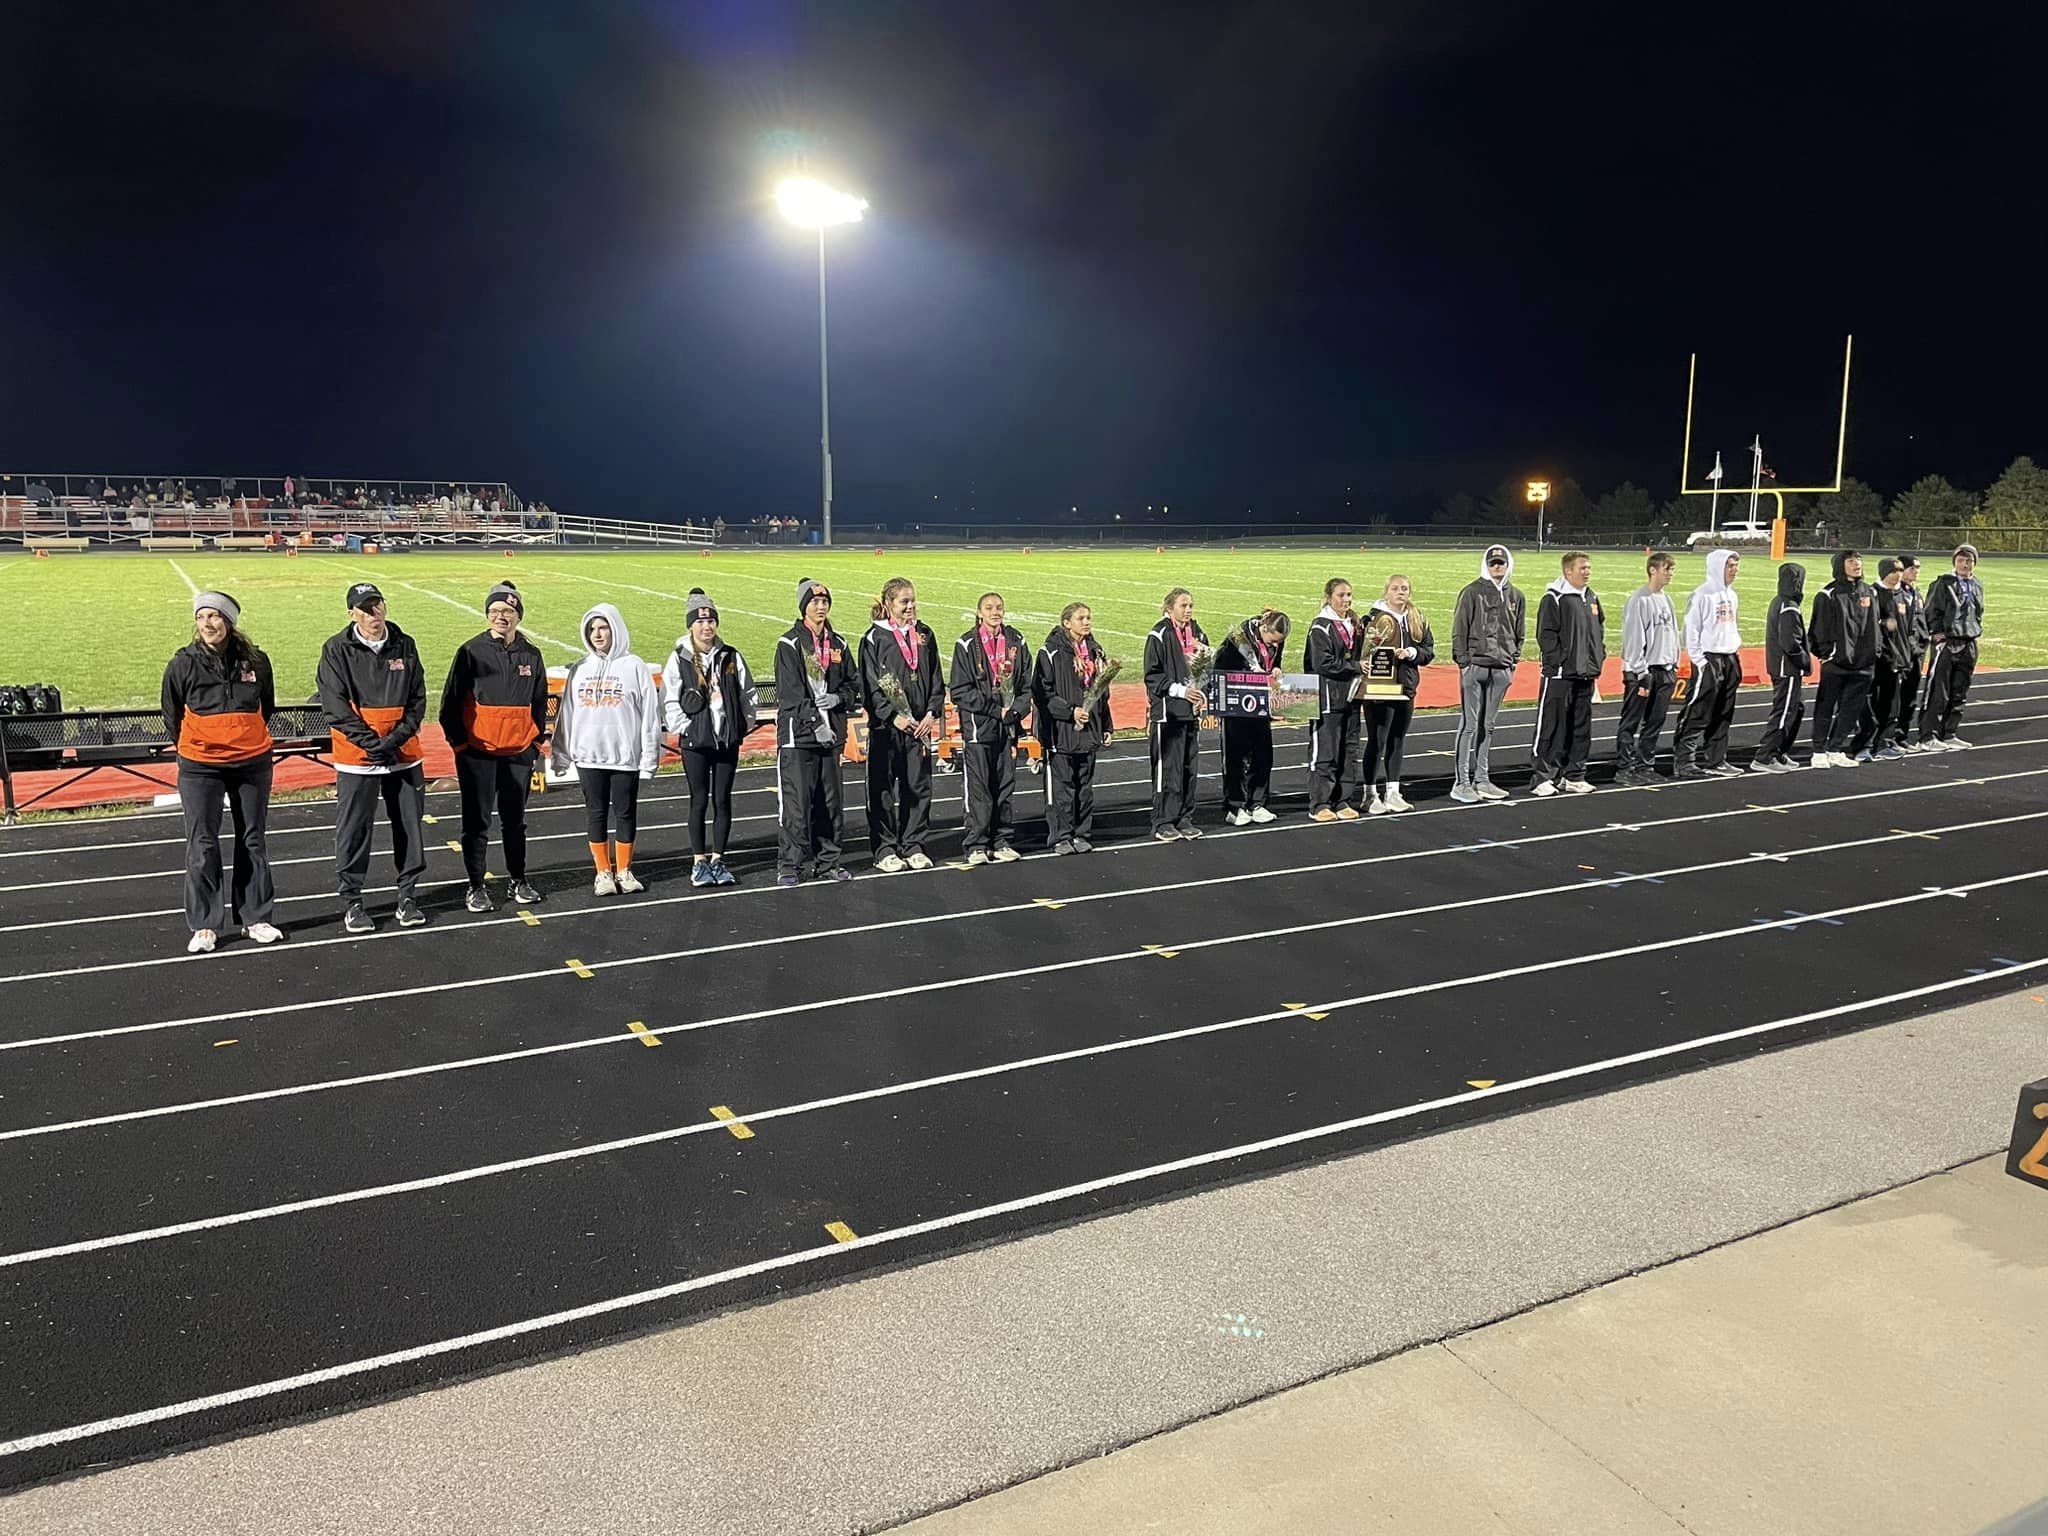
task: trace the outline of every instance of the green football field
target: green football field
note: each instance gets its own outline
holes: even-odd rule
[[[223,587],[242,603],[244,628],[272,657],[281,700],[309,697],[320,643],[346,623],[343,593],[352,580],[374,579],[387,595],[392,617],[419,640],[435,687],[454,645],[482,629],[482,599],[494,580],[513,579],[526,597],[527,630],[554,665],[573,660],[583,612],[605,599],[621,607],[639,653],[656,663],[681,632],[685,594],[700,584],[720,607],[724,632],[764,667],[775,637],[795,619],[794,588],[800,577],[822,578],[834,589],[836,625],[857,633],[884,578],[901,574],[918,583],[921,615],[947,643],[967,626],[980,593],[1001,590],[1016,624],[1036,644],[1069,600],[1089,601],[1104,645],[1135,667],[1143,633],[1157,619],[1166,589],[1187,585],[1211,638],[1266,603],[1288,610],[1298,626],[1287,664],[1299,664],[1299,629],[1318,610],[1324,580],[1341,573],[1367,604],[1391,573],[1405,574],[1448,651],[1447,615],[1457,590],[1476,574],[1478,551],[1188,547],[1167,550],[887,550],[574,553],[544,549],[366,556],[196,552],[178,555],[64,555],[45,560],[0,552],[0,683],[56,683],[70,708],[154,705],[166,657],[189,639],[192,587]],[[2006,666],[2048,663],[2048,562],[2008,558],[1984,562],[1988,615],[1983,661]],[[1642,580],[1640,555],[1594,554],[1594,587],[1609,599],[1609,647],[1618,649],[1621,600]],[[1746,558],[1739,578],[1745,642],[1760,642],[1763,611],[1775,588],[1774,566],[1761,555]],[[1517,582],[1534,598],[1556,573],[1556,556],[1518,550]],[[1702,558],[1681,555],[1673,593],[1678,602],[1703,576]],[[1809,596],[1826,577],[1825,557],[1807,556]],[[1947,565],[1939,556],[1923,556],[1923,586]]]

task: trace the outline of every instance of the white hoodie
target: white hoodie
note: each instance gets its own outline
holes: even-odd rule
[[[1709,551],[1706,562],[1707,578],[1691,595],[1683,625],[1683,645],[1697,672],[1707,654],[1733,654],[1739,652],[1740,642],[1737,624],[1738,594],[1726,583],[1726,568],[1732,552],[1724,549]]]
[[[584,613],[581,630],[587,646],[590,623],[601,616],[611,625],[610,648],[604,655],[589,650],[572,668],[561,696],[552,756],[558,768],[568,761],[578,767],[637,772],[644,779],[652,778],[660,759],[661,706],[651,667],[631,652],[629,632],[617,607],[601,602]]]

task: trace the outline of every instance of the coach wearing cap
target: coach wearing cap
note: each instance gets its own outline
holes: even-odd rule
[[[387,618],[385,598],[374,584],[359,581],[346,591],[350,624],[324,644],[317,672],[318,697],[329,725],[337,794],[336,867],[346,931],[366,934],[376,927],[362,900],[378,800],[382,800],[390,824],[399,898],[395,915],[400,926],[415,927],[427,921],[414,896],[426,861],[422,830],[424,771],[419,736],[426,705],[426,681],[415,641]]]

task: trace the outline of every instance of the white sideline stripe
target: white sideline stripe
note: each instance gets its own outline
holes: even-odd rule
[[[1321,922],[1169,944],[1178,952],[1364,925],[1411,916],[1436,915],[1606,887],[1744,867],[1765,856],[1777,862],[1893,842],[1894,833],[1860,839],[1644,872],[1603,881],[1584,879],[1470,899],[1353,916]],[[639,1037],[613,1032],[602,1036],[470,1058],[138,1110],[0,1132],[0,1141],[14,1140],[442,1073],[618,1044]],[[884,992],[868,992],[699,1020],[647,1030],[652,1037],[762,1021],[860,1002],[885,1000],[1035,975],[1152,958],[1152,951],[1138,948],[1029,968],[913,985]],[[1974,830],[2046,818],[2048,811],[1926,829],[1938,834]],[[1202,1033],[1217,1026],[1197,1026],[1193,1029],[1140,1039],[1139,1043]],[[1056,1060],[1097,1050],[1093,1047],[1045,1059]],[[1789,927],[1810,917],[1762,926]]]
[[[863,1247],[878,1247],[1175,1173],[1189,1171],[1487,1099],[1884,1006],[1943,994],[2048,967],[2048,956],[2000,970],[1938,982],[1545,1073],[1125,1171],[858,1237],[851,1243],[834,1242],[532,1318],[209,1395],[0,1442],[2,1458],[300,1390],[559,1327],[804,1264]]]
[[[2020,671],[2044,669],[2014,669],[1990,681],[1983,673],[1972,684],[1971,701],[1978,701],[1981,693],[1987,689],[2037,686],[2043,679],[2019,676]],[[1410,730],[1407,740],[1456,734],[1456,726],[1449,709],[1417,715],[1418,724],[1438,721],[1431,728]],[[738,776],[774,773],[773,763],[743,765],[736,770],[735,794],[774,794],[773,785],[756,788],[737,788]],[[1759,705],[1768,706],[1767,684],[1745,685],[1738,704],[1738,722],[1743,711]],[[137,810],[125,813],[118,819],[124,824],[150,820],[182,818],[182,811]],[[272,827],[270,837],[316,832],[332,833],[331,825],[323,822],[306,826]],[[580,802],[529,805],[529,817],[552,812],[581,812]],[[1594,727],[1617,723],[1618,713],[1602,713],[1614,707],[1605,703],[1596,705]],[[643,796],[639,803],[687,802],[687,794]],[[20,850],[14,856],[92,851],[68,848]],[[182,845],[182,838],[138,841],[131,846]],[[328,801],[292,802],[273,807],[275,811],[291,812],[303,804],[325,805]],[[2048,695],[1990,701],[1999,704],[2030,702]],[[453,788],[428,789],[429,797],[457,794]],[[1116,743],[1122,747],[1135,747],[1138,738],[1130,735]],[[1275,750],[1290,750],[1299,743],[1283,741]],[[1276,771],[1298,765],[1276,761]],[[1668,744],[1660,750],[1660,757],[1669,753]],[[1989,717],[1986,723],[1997,723],[1997,717]],[[1112,748],[1112,757],[1122,756]]]
[[[373,1186],[107,1236],[0,1255],[0,1269],[230,1227],[457,1184],[668,1142],[724,1128],[725,1122],[715,1119],[378,1186]],[[1773,933],[1781,929],[2048,878],[2048,868],[1972,883],[1938,887],[1863,904],[1627,946],[1309,1004],[1317,1012],[1392,1001],[1688,946]],[[1227,1020],[1047,1054],[763,1110],[737,1110],[737,1117],[751,1124],[1055,1064],[1296,1018],[1296,1013],[1284,1007]],[[2015,968],[2008,967],[1988,974],[2011,975]]]
[[[502,917],[475,923],[462,922],[451,928],[441,924],[413,930],[383,928],[374,936],[340,935],[322,939],[301,939],[284,951],[242,946],[204,956],[173,954],[142,960],[0,977],[0,986],[18,980],[41,979],[169,964],[269,957],[339,943],[366,943],[425,938],[448,932],[459,933],[512,922],[525,922],[524,917]],[[1788,802],[1782,809],[1788,811],[1809,806],[1822,806],[2004,782],[2048,774],[2048,769],[2033,769],[1968,779],[1940,780],[1860,793]],[[0,933],[178,915],[183,909],[160,910],[98,915],[0,927]],[[1212,834],[1222,839],[1290,831],[1327,830],[1326,825],[1291,821]],[[1682,824],[1697,820],[1760,814],[1754,810],[1744,807],[1687,816],[1667,818],[1635,824],[1645,828]],[[618,909],[587,907],[567,907],[535,915],[538,922],[611,915]],[[1457,845],[1453,848],[1404,852],[1317,867],[1334,868],[1398,858],[1429,856],[1445,852],[1466,852],[1470,845]],[[1611,826],[1525,836],[1514,839],[1518,844],[1530,844],[1620,829]],[[1406,814],[1407,819],[1485,809],[1483,805],[1461,805],[1445,802]],[[682,904],[702,899],[698,892],[690,891],[675,896],[650,898],[634,903],[635,908]],[[777,887],[755,884],[727,893],[726,898],[786,894]],[[1124,843],[1101,845],[1097,852],[1112,853],[1159,846],[1147,837]],[[1233,876],[1147,888],[1151,890],[1183,889],[1244,878]],[[331,902],[333,898],[322,893],[277,897],[278,903],[309,901]],[[1070,904],[1141,892],[1096,893],[1065,898]],[[1991,744],[1975,750],[2048,743],[2048,737]],[[462,888],[466,882],[458,880],[429,883],[421,888],[430,891]],[[1055,857],[1048,849],[1025,855],[1025,861]],[[21,887],[0,887],[0,891],[49,888],[46,884]],[[905,870],[892,877],[872,875],[867,878],[899,878],[920,872]],[[1695,787],[1688,782],[1672,782],[1662,788]],[[1131,785],[1142,781],[1109,781],[1110,787]],[[388,894],[394,887],[378,887],[367,894]],[[21,1048],[0,1042],[0,1050]],[[1013,910],[1005,907],[985,909],[992,912]],[[840,933],[868,931],[851,928]],[[735,818],[735,822],[763,818]],[[1362,818],[1353,826],[1367,825]],[[1628,786],[1613,786],[1618,792]],[[649,824],[649,831],[660,824]]]
[[[175,559],[171,559],[167,562],[170,567],[186,585],[191,596],[197,597],[201,589],[189,576],[181,565]]]

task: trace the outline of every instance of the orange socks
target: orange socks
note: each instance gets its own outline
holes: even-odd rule
[[[630,868],[632,861],[634,844],[628,842],[616,842],[612,845],[615,851],[615,861],[617,870],[622,873]]]
[[[612,872],[607,843],[602,842],[592,842],[588,844],[597,872],[604,875]]]

